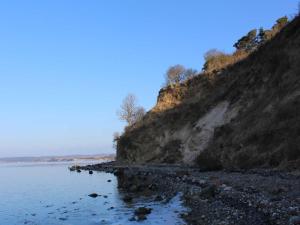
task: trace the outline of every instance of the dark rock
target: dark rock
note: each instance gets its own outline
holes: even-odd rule
[[[157,185],[155,184],[151,184],[147,187],[151,190],[156,190],[157,189]]]
[[[140,214],[142,215],[138,215],[137,218],[138,221],[143,221],[147,219],[146,215]]]
[[[66,219],[68,218],[59,218],[59,220],[64,221],[68,220]]]
[[[217,189],[215,185],[211,185],[203,189],[200,193],[200,197],[208,199],[208,198],[212,198],[216,196],[215,195],[217,194]]]
[[[69,168],[70,171],[75,171],[79,169],[79,166],[75,165],[70,167]]]
[[[137,192],[139,188],[137,188],[139,187],[135,185],[131,185],[129,189],[130,192]]]
[[[81,173],[81,170],[79,169],[77,169],[77,173]]]
[[[135,217],[134,217],[132,217],[128,220],[132,222],[137,220],[136,219]]]
[[[142,207],[140,207],[136,209],[134,213],[135,213],[136,216],[143,215],[147,215],[151,213],[152,209],[150,208]]]
[[[123,201],[127,203],[132,202],[132,197],[127,195],[127,197],[126,195],[123,199]]]
[[[93,193],[88,196],[94,198],[95,198],[99,196],[97,193]]]
[[[300,216],[295,216],[291,217],[289,221],[289,225],[300,225]]]
[[[162,201],[163,199],[163,197],[159,195],[155,197],[155,201]]]
[[[93,171],[89,171],[89,174],[93,174]]]
[[[107,180],[107,182],[111,182],[111,180]]]
[[[124,171],[120,169],[116,170],[114,170],[113,174],[116,176],[122,176],[124,173]]]

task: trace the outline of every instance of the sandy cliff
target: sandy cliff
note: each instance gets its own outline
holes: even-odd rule
[[[122,162],[139,163],[175,163],[199,166],[204,169],[239,168],[275,167],[289,169],[300,169],[300,18],[296,18],[269,42],[262,46],[248,57],[230,67],[218,72],[202,74],[184,83],[166,87],[160,91],[156,106],[149,112],[142,121],[132,127],[128,127],[119,140],[117,146],[117,160]]]

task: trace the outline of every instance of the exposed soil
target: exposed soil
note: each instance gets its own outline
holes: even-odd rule
[[[243,60],[222,70],[211,73],[204,73],[182,83],[164,88],[160,91],[156,106],[146,114],[142,120],[132,126],[126,127],[125,131],[117,141],[117,161],[127,163],[183,163],[190,166],[197,166],[207,170],[216,169],[250,169],[259,168],[295,170],[300,170],[300,53],[300,16],[298,16],[285,27],[271,40],[259,48]]]
[[[183,193],[182,197],[184,204],[191,210],[187,213],[180,214],[188,224],[211,225],[271,225],[275,224],[286,225],[294,225],[300,223],[300,172],[289,173],[280,171],[269,170],[227,171],[204,172],[196,168],[185,167],[173,165],[133,165],[135,166],[121,165],[114,162],[76,168],[86,170],[103,171],[116,174],[118,181],[118,187],[129,194],[123,201],[127,201],[139,196],[152,196],[154,201],[168,201],[178,193]]]

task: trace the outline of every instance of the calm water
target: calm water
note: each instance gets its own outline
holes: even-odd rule
[[[117,180],[114,175],[105,173],[95,173],[91,176],[85,170],[81,173],[69,172],[67,165],[55,164],[38,164],[0,165],[0,225],[19,225],[23,224],[34,225],[78,225],[143,224],[184,224],[176,211],[184,210],[178,196],[166,204],[158,203],[154,203],[149,199],[138,199],[132,204],[128,205],[122,201],[123,194],[118,191],[117,186]],[[153,212],[149,215],[147,220],[142,222],[128,221],[133,215],[134,209],[140,206],[147,206],[153,208]],[[103,195],[95,199],[88,197],[89,194],[94,192]],[[111,183],[106,181],[111,179]],[[103,197],[105,194],[107,198]]]

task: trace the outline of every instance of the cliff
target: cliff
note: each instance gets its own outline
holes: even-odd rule
[[[119,139],[117,145],[117,160],[121,162],[134,163],[171,163],[193,165],[204,169],[269,168],[300,169],[300,17],[292,21],[270,41],[265,44],[246,58],[223,70],[216,72],[202,74],[181,84],[166,87],[160,91],[156,106],[148,112],[143,120],[131,127],[127,127],[124,133]]]

